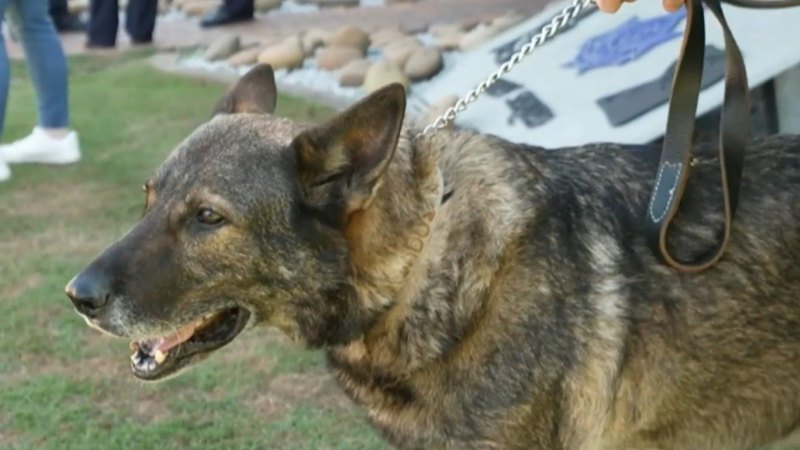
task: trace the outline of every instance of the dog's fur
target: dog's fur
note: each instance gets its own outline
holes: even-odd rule
[[[148,184],[147,207],[141,222],[90,266],[112,281],[111,303],[93,324],[114,334],[132,337],[163,333],[200,315],[234,304],[253,312],[253,323],[273,325],[311,346],[326,348],[331,372],[389,442],[399,449],[659,449],[746,450],[791,437],[800,418],[800,136],[777,136],[751,143],[746,160],[740,202],[729,250],[716,267],[698,274],[680,274],[657,261],[645,244],[641,223],[656,170],[658,148],[601,144],[553,151],[524,146],[468,131],[445,131],[418,140],[412,127],[404,127],[405,92],[400,86],[385,87],[322,126],[312,127],[273,116],[276,95],[270,68],[259,66],[242,79],[218,104],[216,115],[177,148]],[[670,240],[676,253],[687,260],[714,246],[722,218],[718,166],[711,148],[698,148],[691,182]],[[222,226],[205,227],[192,220],[199,206],[214,209],[227,219]]]

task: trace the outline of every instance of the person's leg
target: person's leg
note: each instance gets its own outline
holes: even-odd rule
[[[39,108],[39,125],[44,128],[55,129],[65,129],[69,127],[67,72],[67,63],[60,40],[46,9],[47,5],[46,0],[13,0],[19,20],[21,38],[33,83],[36,89]]]
[[[134,43],[139,44],[148,43],[152,41],[158,10],[158,0],[129,0],[126,12],[126,30]]]
[[[60,17],[69,14],[68,3],[67,5],[67,0],[49,0],[49,13],[51,18]]]
[[[7,104],[8,94],[10,82],[10,65],[6,49],[3,33],[0,31],[0,136],[1,138],[4,128],[4,121]],[[5,12],[7,8],[8,0],[0,0],[0,28],[2,28]]]
[[[4,128],[4,121],[7,104],[8,95],[10,80],[10,66],[3,35],[0,31],[0,137]],[[3,159],[0,159],[0,181],[4,181],[10,178],[11,174],[7,165]],[[0,28],[2,28],[3,20],[7,6],[8,0],[0,0]]]
[[[245,17],[252,18],[254,14],[254,0],[224,0],[224,7],[229,11],[235,16],[240,17]]]
[[[0,157],[7,162],[33,162],[66,163],[77,161],[80,157],[76,133],[69,129],[67,70],[67,64],[61,43],[47,10],[47,0],[12,0],[11,12],[19,25],[20,35],[38,101],[39,125],[28,137],[0,149]]]
[[[254,15],[254,0],[223,0],[222,5],[205,16],[201,21],[201,27],[210,27],[228,24],[238,22],[252,20]]]
[[[107,48],[116,46],[116,42],[119,18],[119,7],[118,0],[90,0],[90,12],[88,28],[88,47],[100,47]]]
[[[49,0],[49,14],[59,32],[68,32],[85,31],[86,27],[86,23],[80,19],[77,15],[70,13],[68,6],[67,0]]]

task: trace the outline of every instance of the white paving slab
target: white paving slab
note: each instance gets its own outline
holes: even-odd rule
[[[626,5],[616,14],[593,13],[548,44],[538,49],[505,78],[522,86],[518,90],[501,97],[484,96],[458,118],[460,125],[499,135],[510,140],[551,147],[606,141],[633,143],[647,142],[662,136],[665,127],[667,107],[663,104],[622,125],[613,126],[596,101],[601,98],[658,78],[676,61],[681,40],[678,36],[657,45],[636,59],[621,65],[601,67],[581,73],[574,67],[567,67],[568,63],[576,58],[582,45],[591,38],[618,28],[636,18],[641,22],[662,17],[661,21],[648,27],[637,26],[637,40],[682,33],[684,23],[682,19],[670,26],[659,1],[641,1]],[[776,10],[750,10],[725,5],[725,13],[745,57],[751,87],[756,86],[797,64],[800,60],[800,8]],[[562,9],[566,3],[555,3],[540,14],[504,33],[473,52],[457,55],[440,76],[422,86],[415,86],[412,102],[417,111],[447,94],[463,95],[498,66],[492,50],[537,28]],[[518,117],[510,122],[511,111],[507,103],[526,90],[550,109],[553,118],[543,124],[529,127]],[[723,97],[723,83],[717,82],[703,91],[699,101],[698,113],[702,114],[720,105]],[[722,34],[712,14],[706,12],[707,44],[724,49]],[[630,40],[611,42],[606,50],[612,53]]]

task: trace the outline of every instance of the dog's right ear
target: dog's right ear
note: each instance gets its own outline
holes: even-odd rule
[[[394,154],[400,135],[405,113],[406,101],[406,91],[401,84],[392,84],[375,92],[338,115],[328,122],[305,131],[296,137],[292,145],[296,157],[299,180],[307,203],[337,215],[341,213],[347,214],[367,206],[381,178]]]
[[[218,101],[213,114],[255,113],[268,114],[274,113],[277,100],[277,92],[273,70],[270,65],[263,64],[255,67],[248,72],[224,95]]]

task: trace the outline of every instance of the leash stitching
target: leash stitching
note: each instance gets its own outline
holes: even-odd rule
[[[663,173],[665,168],[670,167],[676,167],[675,179],[672,183],[672,188],[668,190],[669,197],[662,211],[657,218],[654,210],[657,194],[651,197],[649,210],[651,219],[656,223],[660,222],[666,215],[673,200],[677,184],[680,176],[683,163],[677,163],[675,164],[667,162],[660,167],[657,178],[654,192],[661,192],[661,183],[663,180]]]

